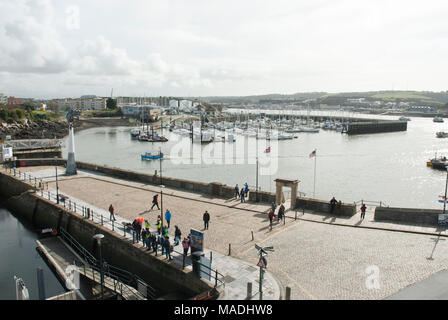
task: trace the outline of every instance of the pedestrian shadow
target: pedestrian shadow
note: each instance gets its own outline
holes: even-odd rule
[[[361,225],[364,220],[365,219],[361,219],[356,223],[355,222],[354,226],[358,226]]]

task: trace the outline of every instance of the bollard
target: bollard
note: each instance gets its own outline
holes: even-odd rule
[[[112,231],[114,231],[114,221],[116,220],[112,220]]]
[[[50,192],[48,190],[48,200],[50,200]]]
[[[101,225],[103,225],[103,215],[101,215]]]
[[[94,212],[95,211],[91,210],[92,221],[94,221]]]
[[[295,220],[297,220],[297,209],[295,212]]]
[[[285,226],[286,220],[286,216],[284,213],[283,218],[283,223]]]
[[[70,211],[72,208],[71,203],[71,199],[69,199],[69,207]]]
[[[252,282],[248,282],[247,285],[247,293],[246,300],[251,300],[252,296]]]
[[[290,287],[286,287],[285,300],[291,300],[291,289]]]
[[[305,208],[303,208],[302,216],[303,215],[305,214]]]
[[[125,225],[123,225],[124,237],[126,237],[126,230]]]
[[[254,236],[253,231],[251,231],[252,239],[253,242],[254,240]]]
[[[228,254],[230,257],[231,253],[231,245],[229,242],[229,254]]]
[[[74,211],[77,212],[76,203],[75,201],[74,206]]]

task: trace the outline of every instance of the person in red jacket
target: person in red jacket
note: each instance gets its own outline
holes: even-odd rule
[[[361,209],[361,219],[364,219],[365,218],[366,206],[365,204],[362,204]]]
[[[114,219],[113,220],[115,221],[116,220],[114,214],[114,208],[112,204],[110,204],[109,208],[110,216],[110,220]]]
[[[272,229],[272,225],[273,219],[275,215],[273,209],[272,211],[272,207],[269,211],[268,215],[270,222],[270,229]]]

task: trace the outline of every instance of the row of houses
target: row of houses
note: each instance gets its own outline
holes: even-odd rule
[[[0,105],[15,105],[22,104],[24,100],[23,98],[17,98],[13,96],[7,96],[2,93],[0,93]]]

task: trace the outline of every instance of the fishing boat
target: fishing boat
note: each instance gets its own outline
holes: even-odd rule
[[[447,158],[444,156],[443,156],[439,158],[436,157],[432,159],[431,159],[427,162],[427,166],[431,167],[434,169],[446,170],[448,163]]]
[[[136,129],[132,129],[134,130],[131,130],[130,134],[132,139],[138,139],[138,138],[140,134],[140,130]]]
[[[433,122],[439,122],[440,123],[444,122],[444,119],[441,117],[437,116],[433,118]]]
[[[159,152],[159,154],[156,154],[154,155],[149,152],[145,152],[147,153],[141,155],[141,160],[153,160],[162,159],[164,155],[163,154],[162,152]]]

